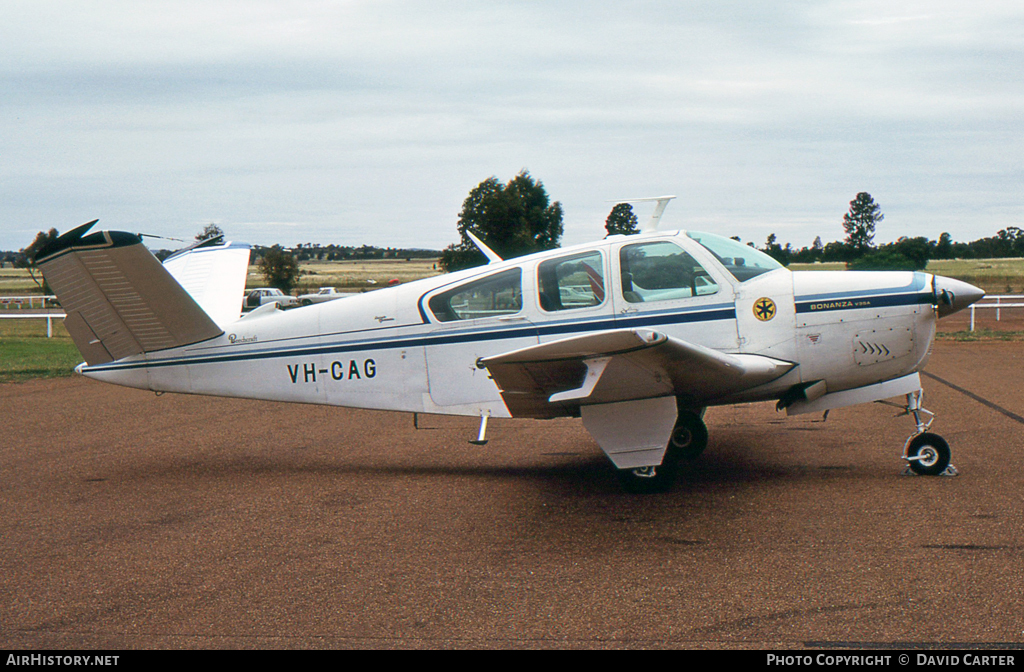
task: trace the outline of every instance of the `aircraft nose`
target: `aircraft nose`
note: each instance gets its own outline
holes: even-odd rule
[[[944,317],[967,307],[979,300],[985,295],[984,290],[962,281],[941,276],[934,276],[934,290],[939,317]]]

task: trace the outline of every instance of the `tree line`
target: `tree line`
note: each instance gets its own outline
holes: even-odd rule
[[[461,240],[440,251],[420,249],[382,248],[370,245],[354,246],[307,243],[288,249],[278,245],[254,248],[252,262],[260,267],[269,284],[288,290],[298,276],[298,262],[376,259],[439,259],[440,268],[448,272],[485,264],[487,260],[470,238],[471,232],[504,259],[560,247],[563,230],[563,208],[559,201],[551,201],[543,184],[524,169],[506,183],[492,175],[472,189],[463,203],[456,225]],[[868,192],[859,192],[850,204],[841,221],[846,238],[825,244],[819,235],[811,246],[797,249],[788,243],[782,244],[772,232],[760,249],[782,263],[842,262],[853,270],[921,270],[931,259],[1024,257],[1024,229],[1010,226],[994,235],[969,242],[957,242],[945,231],[935,241],[925,237],[901,237],[894,242],[881,245],[873,243],[877,225],[885,219],[881,209]],[[614,205],[604,224],[608,235],[633,235],[639,232],[637,217],[628,202]],[[59,234],[55,229],[39,233],[33,242],[18,252],[0,252],[0,261],[31,269],[34,263],[35,252]],[[218,225],[208,224],[195,238],[199,241],[224,234]],[[172,252],[160,249],[155,254],[160,258]]]
[[[902,237],[891,243],[876,246],[874,239],[877,225],[885,219],[881,209],[868,192],[859,192],[850,204],[841,221],[846,238],[825,244],[819,235],[810,247],[796,249],[790,243],[781,244],[774,233],[770,234],[761,250],[785,265],[792,263],[842,262],[853,270],[922,270],[931,259],[1024,257],[1024,230],[1009,226],[995,235],[970,242],[955,242],[948,232],[941,233],[936,240],[920,237]],[[446,248],[441,255],[442,268],[449,271],[484,264],[486,260],[467,235],[472,232],[504,259],[558,247],[562,233],[562,208],[560,202],[551,203],[542,183],[535,180],[524,170],[505,185],[492,176],[474,188],[464,202],[457,226],[461,241]],[[633,235],[639,233],[638,220],[629,203],[619,203],[612,208],[604,223],[608,235]]]
[[[1024,230],[1012,226],[1001,230],[995,235],[968,242],[955,242],[949,233],[943,232],[936,241],[923,237],[902,237],[892,243],[873,248],[876,252],[897,253],[904,257],[926,263],[931,259],[980,259],[1024,257]],[[783,263],[844,262],[855,268],[859,259],[865,256],[865,252],[859,252],[844,241],[836,241],[823,245],[819,236],[810,247],[796,249],[791,245],[780,246],[773,233],[761,249]]]
[[[844,262],[851,270],[922,270],[931,259],[979,259],[1024,257],[1024,230],[1012,226],[1001,230],[995,235],[966,243],[953,241],[949,232],[942,232],[936,241],[923,237],[901,237],[892,243],[876,246],[873,241],[877,224],[884,219],[881,208],[867,192],[857,194],[843,218],[843,226],[846,236],[844,240],[823,244],[819,235],[810,247],[795,249],[789,244],[782,246],[773,233],[769,235],[762,250],[786,266],[791,263]]]

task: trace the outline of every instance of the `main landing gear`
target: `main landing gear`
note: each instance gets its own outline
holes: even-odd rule
[[[663,492],[669,489],[677,477],[680,463],[696,460],[706,448],[708,440],[708,430],[702,419],[703,409],[698,412],[680,409],[661,465],[619,470],[617,474],[623,488],[630,493],[652,493]]]
[[[913,415],[917,428],[917,433],[911,436],[906,443],[903,459],[907,461],[910,471],[920,475],[936,476],[941,475],[953,476],[957,474],[956,468],[950,464],[951,452],[949,445],[941,436],[927,431],[934,418],[934,414],[922,407],[923,390],[907,394],[907,403],[904,409],[904,414]],[[921,413],[931,416],[925,423],[922,419]]]

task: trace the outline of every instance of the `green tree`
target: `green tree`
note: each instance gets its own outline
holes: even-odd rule
[[[947,232],[943,232],[940,236],[935,248],[934,257],[938,259],[949,259],[953,257],[953,243],[951,235]]]
[[[35,273],[36,265],[35,261],[39,251],[59,237],[59,233],[56,228],[52,228],[47,232],[38,232],[33,242],[26,247],[21,249],[16,256],[13,264],[15,268],[23,268],[28,270],[32,279],[45,295],[52,295],[52,291],[44,279],[37,278]]]
[[[791,244],[787,243],[785,249],[778,243],[776,234],[770,233],[766,240],[765,247],[761,250],[782,264],[788,266],[791,260],[793,253]]]
[[[876,224],[883,220],[884,216],[870,194],[865,192],[860,192],[850,204],[849,211],[844,215],[843,222],[844,229],[847,235],[845,241],[858,255],[862,255],[872,247]]]
[[[204,227],[195,237],[195,241],[203,241],[218,236],[223,236],[224,234],[223,230],[218,226],[211,222]]]
[[[1000,256],[1011,257],[1018,257],[1024,255],[1024,230],[1014,226],[1011,226],[1006,229],[1000,230],[997,235],[1003,245],[1000,251]]]
[[[605,227],[608,235],[631,235],[639,233],[638,223],[638,219],[629,203],[619,203],[614,206],[606,219]]]
[[[917,270],[907,258],[888,246],[884,246],[876,250],[873,250],[847,263],[847,268],[851,270],[866,271],[878,271]]]
[[[464,202],[457,226],[462,239],[460,243],[451,245],[442,252],[440,263],[447,272],[484,264],[487,259],[475,247],[466,232],[470,230],[503,259],[516,257],[538,251],[557,248],[563,231],[561,203],[551,203],[542,183],[533,179],[525,169],[506,184],[502,184],[495,176],[489,177],[472,190]]]
[[[265,279],[268,286],[280,289],[286,293],[290,293],[299,276],[299,266],[292,254],[286,251],[279,244],[264,250],[257,266]]]
[[[853,247],[847,243],[839,241],[832,241],[824,246],[821,255],[821,261],[826,262],[834,262],[839,261],[847,263],[852,260],[857,256]]]
[[[869,251],[860,257],[851,261],[847,265],[850,270],[895,270],[914,271],[923,270],[927,265],[931,254],[932,248],[927,239],[923,237],[910,238],[902,237],[897,241]]]

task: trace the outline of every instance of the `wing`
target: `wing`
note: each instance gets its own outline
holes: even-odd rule
[[[796,364],[759,355],[727,354],[646,329],[623,329],[567,338],[486,358],[480,362],[494,379],[511,414],[518,417],[553,417],[570,414],[581,405],[600,404],[675,395],[688,405],[705,406],[717,399],[775,380],[793,368]]]

